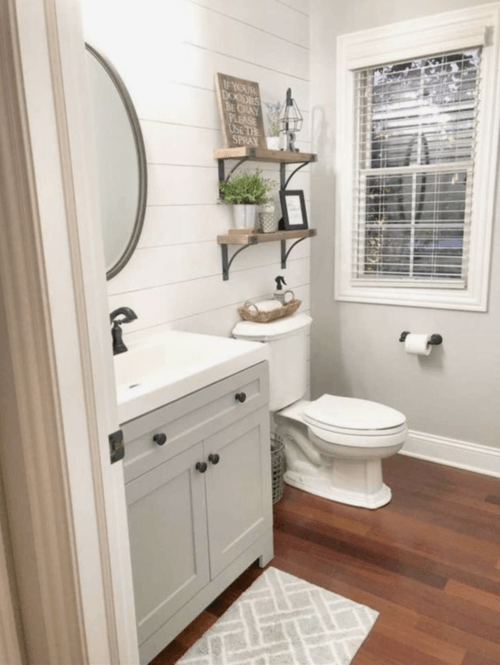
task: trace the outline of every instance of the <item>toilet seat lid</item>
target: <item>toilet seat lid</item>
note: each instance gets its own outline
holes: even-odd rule
[[[400,412],[392,408],[375,402],[360,399],[335,396],[327,394],[308,404],[303,413],[305,422],[323,429],[344,430],[367,432],[372,432],[397,428],[406,423],[406,417]]]

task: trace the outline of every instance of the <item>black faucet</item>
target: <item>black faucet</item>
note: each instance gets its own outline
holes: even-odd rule
[[[113,325],[112,326],[111,331],[113,343],[113,354],[116,355],[127,351],[128,350],[123,341],[121,325],[125,323],[128,323],[138,318],[134,311],[127,307],[120,307],[112,312],[110,315],[110,320]],[[122,316],[123,318],[115,320],[117,316]]]

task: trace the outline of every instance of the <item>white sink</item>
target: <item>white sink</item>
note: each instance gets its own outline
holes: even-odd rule
[[[167,331],[138,340],[125,340],[128,348],[127,352],[114,356],[115,372],[119,418],[121,424],[215,382],[267,359],[267,345],[259,343],[207,335],[175,331]]]

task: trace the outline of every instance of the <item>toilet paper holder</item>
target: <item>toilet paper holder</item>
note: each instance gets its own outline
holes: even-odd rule
[[[428,343],[428,344],[433,345],[438,345],[442,344],[443,341],[443,337],[439,334],[432,334]],[[400,342],[404,342],[406,338],[410,333],[409,331],[405,331],[401,333],[399,340]]]

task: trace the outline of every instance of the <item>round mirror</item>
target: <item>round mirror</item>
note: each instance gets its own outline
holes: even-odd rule
[[[91,46],[86,44],[88,67],[98,166],[99,195],[104,244],[107,280],[114,277],[128,262],[138,242],[143,224],[146,206],[147,188],[147,170],[144,143],[138,118],[129,94],[121,78],[111,63]]]

